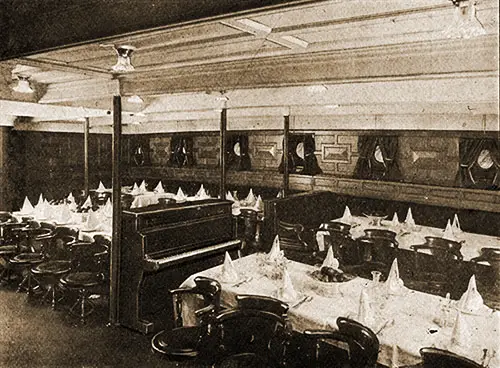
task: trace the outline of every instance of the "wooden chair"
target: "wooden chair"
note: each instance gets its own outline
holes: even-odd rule
[[[278,223],[278,234],[280,241],[280,247],[284,252],[285,256],[290,259],[297,260],[306,263],[314,263],[317,255],[317,246],[311,242],[306,242],[305,237],[307,236],[305,228],[301,223],[289,223],[280,220]]]
[[[326,367],[365,368],[376,367],[379,348],[379,342],[377,337],[374,332],[367,327],[353,320],[342,317],[337,318],[338,331],[320,330],[305,330],[303,336],[303,343],[301,355],[297,366]]]
[[[432,347],[425,347],[420,349],[420,354],[423,360],[423,368],[479,368],[483,367],[483,366],[471,360],[448,351]]]
[[[195,285],[193,288],[184,288],[169,290],[173,299],[174,311],[174,328],[170,330],[161,331],[154,336],[151,341],[152,351],[172,360],[179,360],[194,359],[198,358],[201,352],[201,346],[203,338],[208,334],[210,321],[220,309],[220,301],[221,285],[217,280],[199,276],[194,279]],[[194,312],[199,325],[191,326],[184,326],[182,312],[182,299],[188,295],[200,296],[203,300],[203,307]]]
[[[329,221],[329,222],[321,224],[318,231],[327,231],[329,235],[324,235],[325,251],[317,254],[321,260],[323,260],[329,247],[331,246],[335,256],[341,265],[350,264],[356,264],[358,260],[358,253],[355,242],[353,240],[350,234],[351,225],[336,221]]]

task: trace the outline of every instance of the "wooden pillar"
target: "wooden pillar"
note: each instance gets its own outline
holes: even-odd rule
[[[226,157],[225,153],[226,149],[226,141],[227,119],[227,108],[228,107],[224,106],[221,111],[220,126],[220,198],[225,201],[226,197]]]
[[[121,142],[122,124],[121,117],[122,111],[120,94],[113,96],[113,124],[112,147],[112,196],[113,212],[112,235],[112,241],[110,253],[110,278],[109,301],[109,323],[112,325],[118,324],[119,317],[118,315],[120,264],[121,232],[121,175],[120,171],[121,153]]]
[[[85,122],[83,123],[84,129],[84,186],[85,198],[87,198],[89,194],[89,118],[85,116]]]
[[[290,119],[289,115],[284,115],[284,122],[283,145],[283,196],[286,197],[289,191],[289,159],[288,155],[289,145],[289,131]]]

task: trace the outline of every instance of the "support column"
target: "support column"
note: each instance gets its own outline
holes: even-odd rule
[[[221,111],[220,128],[220,197],[223,201],[226,199],[226,157],[225,153],[226,149],[226,141],[227,119],[227,108],[228,107],[224,106]]]
[[[85,198],[87,198],[89,194],[89,124],[89,118],[85,116],[85,122],[83,123],[84,129],[84,184],[84,188]]]
[[[289,135],[290,115],[284,115],[284,122],[283,145],[283,196],[286,197],[289,191],[289,159],[288,155],[289,145]]]
[[[110,279],[109,302],[109,323],[112,325],[118,324],[119,317],[118,314],[119,292],[120,263],[121,233],[121,175],[120,171],[121,153],[122,113],[120,94],[113,96],[113,124],[112,147],[112,196],[113,212],[112,235],[112,240],[110,254]]]

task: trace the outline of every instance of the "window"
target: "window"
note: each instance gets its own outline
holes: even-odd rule
[[[179,167],[185,167],[194,166],[193,147],[193,139],[191,136],[181,135],[173,135],[171,142],[171,152],[169,160],[169,166]]]
[[[354,177],[360,179],[398,181],[402,179],[397,160],[398,148],[398,137],[392,136],[376,136],[369,135],[365,136],[359,136],[358,143],[359,158],[355,168]]]
[[[456,178],[456,182],[457,186],[468,188],[485,189],[496,190],[500,189],[500,149],[498,140],[486,138],[478,139],[467,139],[465,138],[460,140],[459,146],[460,158],[460,164]]]
[[[314,175],[321,174],[322,171],[318,164],[315,154],[315,140],[313,134],[290,134],[288,144],[288,159],[289,173],[294,173],[306,175]],[[283,157],[279,167],[279,172],[283,173],[284,171]]]
[[[249,151],[248,136],[247,134],[232,134],[227,137],[226,142],[226,168],[231,170],[244,171],[251,169],[251,162],[250,157],[248,151]]]

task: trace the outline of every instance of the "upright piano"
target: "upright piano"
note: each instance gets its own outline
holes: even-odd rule
[[[231,202],[213,199],[172,204],[161,204],[140,208],[124,210],[122,217],[122,232],[118,298],[119,302],[118,319],[121,325],[146,334],[171,327],[172,303],[168,290],[175,288],[192,274],[222,263],[226,250],[234,257],[239,255],[242,242],[234,239],[233,222],[231,211]]]

